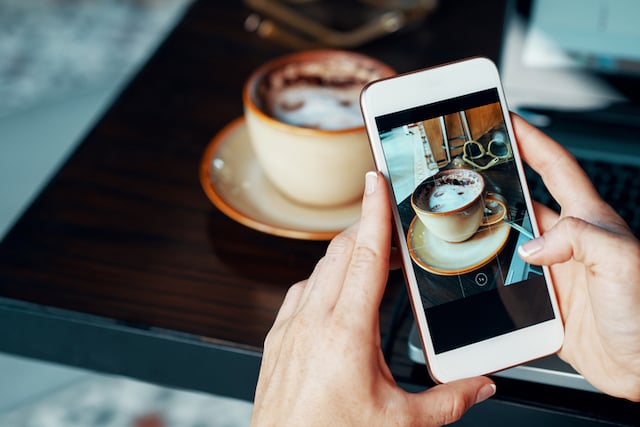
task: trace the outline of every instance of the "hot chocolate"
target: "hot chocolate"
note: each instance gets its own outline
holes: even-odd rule
[[[285,64],[281,67],[271,71],[262,81],[258,90],[259,103],[264,112],[276,119],[291,125],[326,130],[338,130],[364,126],[359,105],[359,96],[362,89],[368,82],[383,77],[387,71],[381,69],[370,61],[355,59],[351,56],[345,56]]]
[[[496,196],[487,194],[483,195],[485,189],[483,177],[476,171],[465,169],[452,169],[438,172],[434,177],[428,178],[418,185],[411,196],[411,204],[419,219],[430,232],[442,239],[449,242],[462,242],[472,237],[481,226],[492,225],[502,220],[506,215],[506,202]],[[485,215],[485,202],[490,202],[496,206],[495,210],[491,211],[489,215]]]
[[[425,208],[433,212],[443,212],[455,210],[464,206],[473,201],[482,190],[482,185],[480,181],[472,177],[461,175],[450,174],[441,176],[435,182],[427,198],[428,204]]]
[[[265,175],[280,192],[296,203],[326,207],[356,203],[362,195],[365,173],[375,167],[373,161],[359,106],[359,94],[364,85],[370,81],[395,74],[391,68],[373,58],[353,52],[337,50],[312,50],[298,52],[271,60],[253,72],[244,86],[243,97],[245,116],[252,147]]]

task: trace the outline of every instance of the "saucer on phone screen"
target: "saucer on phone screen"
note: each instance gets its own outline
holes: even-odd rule
[[[510,227],[507,223],[501,222],[495,225],[479,229],[474,236],[464,242],[456,243],[447,242],[433,235],[416,216],[411,223],[407,235],[407,240],[410,256],[417,265],[428,272],[440,275],[455,275],[470,272],[487,264],[500,252],[506,243],[510,232]]]
[[[360,214],[360,200],[348,205],[326,208],[311,207],[295,203],[278,192],[265,176],[256,158],[250,143],[244,119],[238,118],[230,123],[215,136],[206,148],[200,167],[200,182],[207,196],[214,205],[233,220],[256,230],[283,237],[311,240],[328,240],[356,221]]]

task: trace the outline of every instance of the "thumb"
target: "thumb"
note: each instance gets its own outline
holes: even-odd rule
[[[419,418],[415,424],[419,425],[434,426],[439,426],[452,423],[460,419],[474,404],[479,403],[489,398],[495,394],[496,388],[494,383],[487,377],[475,377],[435,386],[426,391],[411,396],[418,400],[415,406],[416,410],[415,415]]]
[[[581,263],[589,264],[589,259],[598,259],[598,253],[608,246],[608,233],[600,228],[581,219],[573,217],[563,217],[553,227],[545,232],[542,236],[525,243],[518,248],[519,255],[526,262],[537,265],[551,265],[565,262],[573,258]]]

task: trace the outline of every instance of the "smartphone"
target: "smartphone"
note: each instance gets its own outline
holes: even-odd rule
[[[539,234],[497,67],[487,58],[472,58],[376,81],[366,86],[361,95],[361,107],[376,166],[386,178],[390,190],[397,243],[401,251],[408,292],[430,375],[437,383],[491,373],[555,353],[563,343],[563,326],[548,269],[524,263],[517,253],[518,246]]]

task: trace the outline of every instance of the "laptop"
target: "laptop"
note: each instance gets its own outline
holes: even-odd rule
[[[630,225],[636,236],[640,236],[640,186],[640,61],[640,26],[636,23],[640,12],[640,3],[636,0],[604,0],[600,1],[566,0],[510,0],[506,16],[504,39],[499,66],[506,95],[511,109],[516,111],[564,145],[575,155],[589,175],[604,199],[611,204]],[[534,198],[553,207],[558,207],[533,174],[529,172],[530,185]]]
[[[591,178],[603,198],[613,206],[630,225],[635,235],[640,236],[640,129],[640,48],[640,26],[636,23],[640,12],[640,3],[636,0],[562,0],[509,0],[507,6],[503,43],[499,66],[509,106],[562,144],[573,153]],[[498,376],[568,388],[597,392],[583,377],[556,356],[552,356],[500,372]],[[528,169],[527,176],[533,198],[554,208],[559,208],[536,174]],[[425,363],[418,335],[414,325],[409,335],[408,352],[411,361]]]

